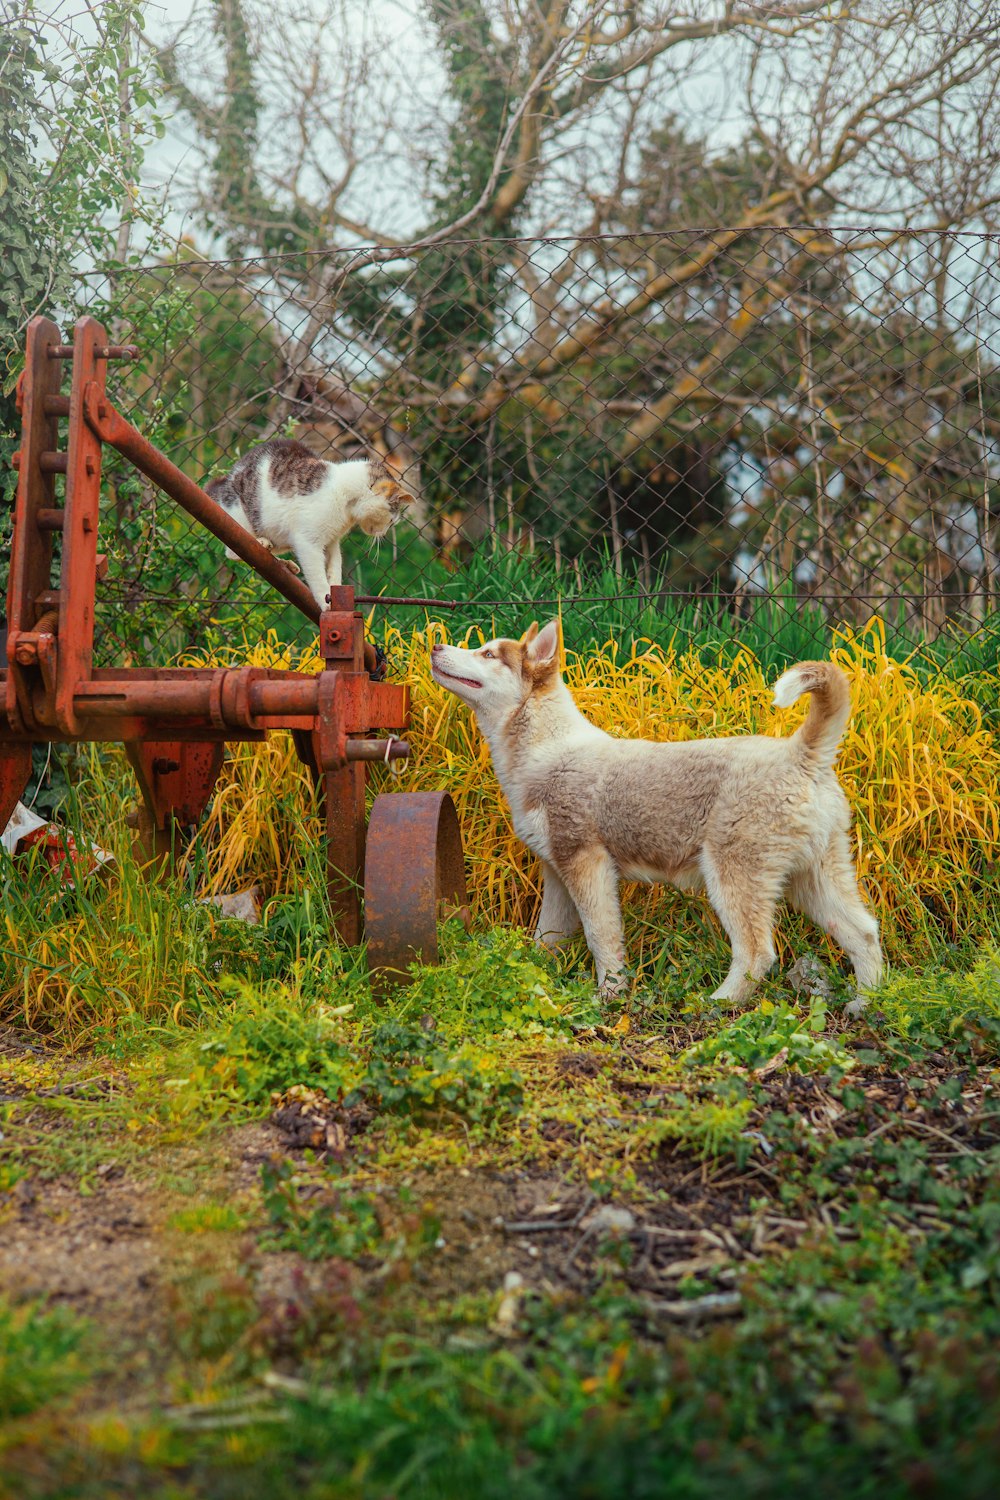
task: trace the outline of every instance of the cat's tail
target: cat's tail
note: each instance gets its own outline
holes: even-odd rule
[[[792,741],[817,769],[832,767],[843,732],[850,717],[851,707],[849,682],[845,673],[831,662],[807,661],[793,666],[780,677],[774,687],[774,704],[779,707],[789,707],[805,694],[811,695],[806,720],[792,737]]]

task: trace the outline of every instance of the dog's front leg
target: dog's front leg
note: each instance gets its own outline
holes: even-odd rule
[[[551,865],[543,861],[543,892],[542,903],[534,936],[535,944],[555,951],[579,930],[581,921],[576,905],[556,871]]]
[[[560,867],[560,877],[580,916],[587,942],[594,959],[599,992],[604,996],[613,996],[626,991],[624,938],[618,886],[618,872],[611,858],[603,848],[581,851]]]

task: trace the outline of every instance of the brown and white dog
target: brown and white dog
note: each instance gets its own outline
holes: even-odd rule
[[[796,733],[783,739],[751,736],[672,743],[615,739],[593,725],[578,710],[559,672],[559,623],[552,621],[539,632],[534,623],[520,642],[494,639],[476,651],[438,644],[431,650],[433,678],[472,708],[486,740],[519,837],[543,861],[544,891],[535,941],[556,948],[583,925],[602,993],[621,991],[625,958],[618,880],[667,881],[685,890],[705,890],[732,943],[732,967],[712,998],[739,1006],[774,963],[773,929],[777,904],[782,895],[829,933],[848,952],[860,989],[876,986],[883,970],[878,925],[861,900],[849,841],[850,813],[832,766],[850,711],[849,681],[829,662],[802,662],[782,674],[774,689],[774,703],[784,708],[810,693],[809,715]]]

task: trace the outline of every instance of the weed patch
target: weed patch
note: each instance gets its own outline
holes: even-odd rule
[[[461,929],[454,936],[447,964],[418,968],[413,982],[399,998],[398,1017],[431,1018],[438,1032],[454,1039],[473,1036],[525,1038],[571,1034],[573,1026],[597,1021],[601,1017],[589,976],[572,983],[557,971],[555,960],[539,951],[524,931],[499,929],[483,934],[466,935]]]
[[[34,1301],[17,1305],[0,1296],[0,1422],[28,1414],[47,1403],[66,1395],[84,1382],[89,1374],[84,1358],[88,1335],[87,1324],[65,1309],[46,1309]]]
[[[922,973],[894,972],[879,991],[877,1007],[880,1024],[891,1033],[905,1037],[919,1037],[931,1044],[936,1039],[941,1045],[960,1039],[963,1033],[978,1032],[985,1048],[1000,1056],[1000,951],[991,943],[983,949],[971,968],[963,972],[933,965]]]
[[[436,1242],[440,1226],[431,1211],[415,1212],[406,1189],[394,1195],[353,1193],[327,1174],[324,1181],[299,1181],[292,1163],[275,1159],[262,1167],[262,1197],[270,1228],[261,1239],[261,1248],[294,1250],[310,1260],[334,1258],[362,1260],[387,1266],[401,1260],[411,1260]]]
[[[760,1005],[720,1028],[685,1051],[683,1061],[689,1064],[712,1063],[755,1070],[776,1062],[805,1071],[813,1069],[821,1071],[834,1067],[845,1071],[855,1065],[856,1059],[839,1038],[827,1034],[828,1014],[826,1005],[820,1000],[813,1000],[806,1012],[786,1001],[763,1000]]]
[[[166,1228],[185,1234],[230,1233],[246,1229],[248,1217],[230,1204],[207,1203],[193,1208],[176,1211],[167,1221]]]
[[[678,1092],[651,1100],[649,1108],[655,1119],[639,1127],[644,1145],[654,1148],[664,1142],[674,1142],[707,1159],[728,1154],[742,1167],[755,1145],[746,1131],[754,1104],[747,1098],[719,1097],[713,1092],[702,1098]]]
[[[357,1065],[348,1043],[348,1034],[343,1024],[344,1008],[334,1012],[316,1006],[281,984],[262,989],[230,979],[222,989],[231,1002],[227,1024],[197,1046],[203,1060],[202,1077],[250,1108],[268,1102],[272,1094],[299,1085],[318,1088],[336,1100],[357,1080]]]
[[[452,1050],[432,1028],[385,1021],[374,1033],[371,1040],[371,1055],[365,1075],[355,1092],[378,1112],[424,1119],[454,1113],[474,1123],[486,1124],[518,1108],[524,1093],[517,1073],[499,1061],[493,1053],[466,1043]]]

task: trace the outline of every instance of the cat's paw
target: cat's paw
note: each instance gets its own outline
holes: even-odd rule
[[[255,540],[259,546],[270,552],[274,552],[274,546],[271,540],[264,536],[255,536]]]
[[[294,574],[301,575],[302,570],[298,563],[291,559],[285,558],[283,560],[285,567]]]

